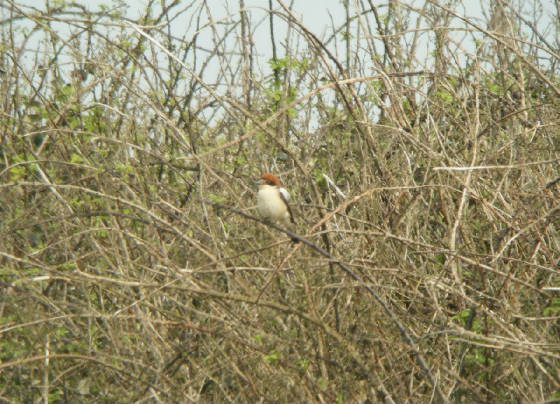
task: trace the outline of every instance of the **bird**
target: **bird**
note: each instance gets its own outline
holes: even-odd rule
[[[284,225],[295,224],[295,220],[289,205],[290,195],[286,189],[282,186],[278,177],[271,173],[265,173],[260,177],[259,188],[257,194],[257,208],[260,215],[266,220],[272,222],[278,222]],[[291,238],[295,241],[296,239]]]

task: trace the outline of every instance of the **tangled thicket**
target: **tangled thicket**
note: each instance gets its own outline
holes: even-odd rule
[[[323,37],[313,34],[281,0],[271,1],[274,11],[263,20],[241,0],[228,12],[217,13],[207,2],[151,2],[135,21],[126,18],[122,7],[87,8],[71,2],[48,2],[42,11],[9,0],[1,2],[0,277],[0,402],[551,402],[560,400],[560,163],[559,2],[484,1],[480,19],[469,18],[459,2],[342,2],[346,20]],[[254,219],[254,181],[261,172],[271,170],[290,186],[302,244],[292,244],[282,231]],[[256,44],[265,31],[273,55],[263,68]]]

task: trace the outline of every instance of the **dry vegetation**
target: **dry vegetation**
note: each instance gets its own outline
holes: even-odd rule
[[[560,398],[560,79],[559,2],[483,1],[484,13],[473,20],[458,1],[354,1],[338,5],[347,21],[322,37],[313,34],[282,1],[272,1],[275,12],[261,20],[239,0],[226,15],[207,2],[151,2],[137,20],[127,20],[121,7],[88,8],[61,1],[45,4],[42,12],[7,0],[1,1],[0,280],[0,402],[558,402]],[[278,173],[292,192],[302,243],[292,244],[287,235],[254,217],[255,179],[266,169]],[[257,44],[264,31],[273,54],[267,65]]]

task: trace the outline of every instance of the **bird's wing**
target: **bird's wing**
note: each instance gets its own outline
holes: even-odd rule
[[[290,221],[295,224],[295,222],[294,217],[289,204],[290,199],[290,195],[286,189],[281,187],[279,189],[280,196],[286,205],[290,218]]]
[[[286,203],[290,201],[290,195],[286,189],[280,186],[279,191],[283,199]]]

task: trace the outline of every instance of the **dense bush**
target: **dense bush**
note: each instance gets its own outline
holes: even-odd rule
[[[257,17],[263,10],[247,8],[241,0],[227,14],[201,2],[148,4],[143,14],[132,22],[121,7],[88,8],[61,1],[46,4],[42,11],[9,1],[1,2],[0,275],[0,402],[551,402],[560,400],[560,268],[560,57],[558,4],[536,1],[529,17],[526,4],[499,0],[485,2],[479,19],[471,18],[458,2],[345,2],[338,6],[347,19],[324,37],[316,36],[279,0],[261,24]],[[276,172],[291,190],[301,243],[294,245],[282,231],[254,218],[255,181],[264,170]],[[267,65],[262,64],[261,34],[266,31],[270,55]]]

